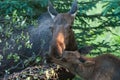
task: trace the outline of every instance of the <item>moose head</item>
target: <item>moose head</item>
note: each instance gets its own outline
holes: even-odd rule
[[[71,10],[66,13],[59,13],[55,10],[50,1],[48,3],[48,11],[50,15],[54,22],[52,26],[51,25],[52,37],[53,35],[50,47],[49,54],[55,57],[59,57],[61,56],[63,51],[66,50],[73,50],[71,51],[77,50],[77,45],[74,37],[74,33],[72,29],[72,27],[74,20],[75,17],[77,12],[77,1],[75,0],[74,1],[72,5]]]

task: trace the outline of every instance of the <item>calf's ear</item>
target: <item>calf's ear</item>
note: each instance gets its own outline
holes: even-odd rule
[[[49,1],[51,0],[48,0],[48,5],[47,10],[48,8],[48,13],[49,13],[52,19],[56,18],[55,17],[58,13],[54,8],[51,2]]]
[[[82,64],[85,66],[91,66],[95,64],[95,61],[86,61]]]

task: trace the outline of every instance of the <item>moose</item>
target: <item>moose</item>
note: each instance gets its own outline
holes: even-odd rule
[[[48,3],[48,12],[53,20],[53,23],[50,28],[52,34],[52,38],[50,43],[49,50],[47,57],[47,62],[51,62],[51,57],[55,57],[59,58],[62,54],[64,50],[69,50],[73,51],[77,50],[77,46],[76,41],[74,35],[74,33],[72,29],[72,24],[73,26],[75,15],[76,17],[77,9],[77,0],[74,0],[73,4],[72,5],[71,10],[66,13],[58,13],[54,8],[50,1]],[[70,79],[70,80],[75,76],[72,73],[68,72],[66,74],[66,70],[61,67],[62,71],[60,71],[66,75],[65,77],[68,76],[66,79],[61,79],[63,80]],[[63,74],[62,76],[64,76]]]
[[[52,38],[49,49],[49,54],[50,54],[49,56],[59,57],[61,56],[63,51],[66,50],[70,50],[74,51],[77,50],[77,45],[74,37],[74,33],[72,29],[72,27],[76,13],[77,13],[77,1],[75,0],[74,1],[72,5],[72,7],[70,11],[66,13],[59,13],[55,10],[50,2],[49,3],[48,7],[48,11],[50,15],[54,22],[53,23],[50,28],[52,33]]]
[[[61,58],[58,59],[53,57],[52,58],[51,60],[55,63],[62,66],[62,67],[66,68],[74,74],[78,75],[84,79],[82,80],[120,80],[120,59],[115,56],[111,54],[103,54],[99,56],[92,58],[87,57],[83,56],[81,56],[79,52],[75,51],[64,51]]]

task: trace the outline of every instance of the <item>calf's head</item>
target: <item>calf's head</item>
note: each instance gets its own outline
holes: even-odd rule
[[[82,56],[81,56],[79,52],[75,51],[64,51],[61,58],[60,59],[52,58],[52,61],[57,64],[63,66],[63,67],[68,69],[69,70],[74,74],[81,74],[84,68],[92,66],[96,63],[95,62],[91,60],[88,60]]]
[[[55,10],[50,2],[49,3],[48,7],[48,11],[50,15],[54,22],[52,26],[51,25],[51,29],[53,36],[50,47],[50,54],[53,54],[54,56],[58,55],[59,56],[63,54],[61,53],[65,50],[70,50],[73,48],[70,49],[70,45],[73,46],[75,45],[76,48],[76,44],[74,38],[74,34],[71,28],[72,28],[72,27],[74,20],[77,10],[77,1],[75,0],[74,1],[72,5],[72,7],[70,11],[66,13],[59,13]]]

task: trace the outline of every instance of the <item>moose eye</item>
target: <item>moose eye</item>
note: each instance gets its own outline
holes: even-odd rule
[[[72,29],[72,26],[70,26],[70,29]]]
[[[49,28],[52,33],[53,33],[54,28],[52,27],[54,26],[50,26]]]

